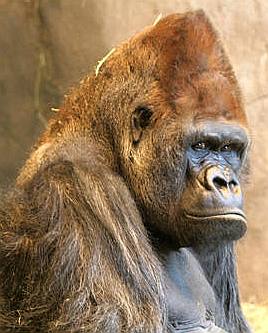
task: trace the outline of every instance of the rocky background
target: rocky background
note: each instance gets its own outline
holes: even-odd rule
[[[252,175],[247,192],[247,210],[250,222],[248,235],[239,243],[239,274],[243,299],[248,302],[266,303],[268,299],[268,129],[268,0],[262,0],[142,0],[13,0],[0,0],[0,170],[0,184],[4,186],[12,183],[17,172],[25,160],[32,144],[52,114],[51,108],[57,108],[70,87],[78,83],[85,74],[94,69],[96,64],[111,48],[141,29],[145,26],[151,24],[160,13],[165,14],[203,8],[213,21],[225,44],[243,91],[247,112],[251,123],[253,143],[252,148]]]

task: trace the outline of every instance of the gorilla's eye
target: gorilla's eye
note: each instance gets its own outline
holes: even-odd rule
[[[193,150],[200,151],[209,149],[209,147],[208,143],[204,142],[198,142],[194,144],[193,143],[192,148]]]
[[[134,143],[138,143],[140,141],[142,134],[143,130],[150,124],[150,120],[152,115],[152,111],[147,107],[141,106],[136,108],[132,115],[132,120],[131,125],[132,129],[133,141]]]
[[[233,145],[229,144],[225,144],[222,148],[221,146],[221,151],[224,152],[231,152],[233,149]]]

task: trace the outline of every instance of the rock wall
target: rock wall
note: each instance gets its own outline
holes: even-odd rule
[[[68,88],[77,83],[112,47],[154,21],[159,13],[165,14],[203,8],[211,18],[220,33],[225,44],[244,94],[246,107],[252,127],[252,175],[247,193],[247,210],[250,222],[248,235],[239,244],[239,273],[243,298],[247,300],[268,301],[268,230],[266,212],[268,205],[268,149],[266,145],[268,141],[268,64],[268,0],[175,0],[171,1],[149,0],[144,1],[128,0],[0,0],[0,152],[0,183],[6,185],[13,180],[18,169],[26,158],[32,144],[52,113],[50,108],[57,108]]]

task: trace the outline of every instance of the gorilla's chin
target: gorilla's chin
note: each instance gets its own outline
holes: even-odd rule
[[[188,239],[190,246],[203,243],[203,242],[208,243],[220,244],[227,241],[235,241],[239,239],[246,233],[247,227],[247,222],[246,217],[242,211],[237,209],[232,211],[223,212],[219,212],[215,211],[214,213],[210,212],[205,215],[199,215],[192,213],[184,213],[184,225],[188,228],[194,229],[196,235],[194,239]]]

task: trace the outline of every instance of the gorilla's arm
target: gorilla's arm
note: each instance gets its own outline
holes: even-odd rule
[[[137,326],[144,332],[144,326],[149,333],[155,327],[163,325],[163,296],[160,267],[147,241],[146,234],[138,212],[127,188],[121,178],[112,173],[109,169],[99,165],[88,166],[83,162],[58,161],[39,171],[23,190],[15,194],[9,199],[10,203],[6,207],[8,212],[1,210],[0,252],[1,260],[1,286],[4,302],[0,316],[1,332],[9,332],[9,327],[33,332],[42,325],[42,330],[78,332],[123,332],[127,326],[130,333]]]

